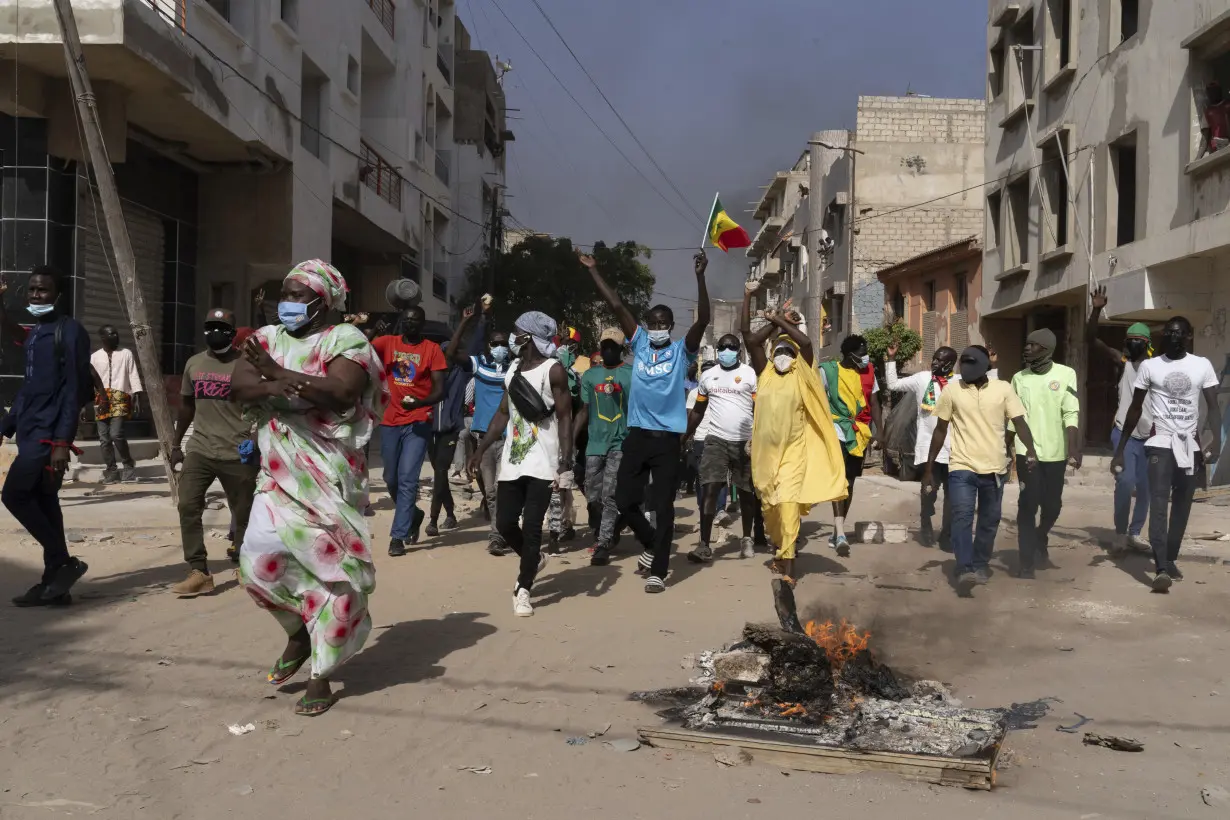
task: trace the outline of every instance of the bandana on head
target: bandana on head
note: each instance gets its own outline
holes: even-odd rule
[[[297,281],[306,285],[323,300],[328,309],[348,293],[348,287],[342,274],[334,267],[319,259],[312,259],[300,263],[289,272],[284,279]]]
[[[551,341],[557,332],[557,323],[544,313],[537,311],[530,311],[521,315],[514,324],[517,331],[530,334],[536,347],[541,355],[549,358],[554,355],[557,346]]]

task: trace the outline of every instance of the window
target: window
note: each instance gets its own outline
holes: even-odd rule
[[[1128,40],[1138,32],[1139,24],[1139,0],[1119,0],[1120,42]]]
[[[1029,244],[1029,216],[1030,186],[1029,174],[1025,173],[1007,186],[1007,197],[1009,230],[1007,240],[1005,267],[1010,269],[1025,265],[1030,261]]]
[[[1223,15],[1197,31],[1181,43],[1190,53],[1190,84],[1193,120],[1200,123],[1199,134],[1193,134],[1192,159],[1199,159],[1212,152],[1225,149],[1230,136],[1230,104],[1226,90],[1230,88],[1230,18]]]
[[[987,195],[986,202],[987,211],[986,218],[987,223],[985,232],[987,249],[991,250],[1001,246],[1000,236],[1001,226],[1001,214],[1002,192],[996,191]]]
[[[230,0],[205,0],[205,3],[230,23],[231,20],[230,11]]]
[[[283,23],[293,30],[297,30],[298,26],[299,0],[280,0],[280,18]]]
[[[924,283],[923,290],[923,309],[927,312],[931,312],[935,310],[936,296],[936,283],[933,279]]]
[[[361,75],[359,63],[353,56],[347,56],[347,78],[346,83],[348,91],[353,95],[358,96],[360,92],[360,79]]]
[[[1045,47],[1046,77],[1050,80],[1075,63],[1073,1],[1069,0],[1047,0],[1046,40]]]
[[[413,280],[417,283],[421,283],[421,272],[419,264],[417,251],[412,249],[405,255],[401,256],[399,267],[399,274],[400,278]]]
[[[1047,212],[1044,216],[1048,223],[1043,226],[1042,241],[1046,251],[1055,250],[1069,244],[1070,212],[1068,177],[1068,139],[1070,132],[1065,129],[1060,131],[1052,138],[1048,138],[1042,147],[1042,165],[1040,172]]]
[[[1034,99],[1036,58],[1037,52],[1030,49],[1035,43],[1034,20],[1032,12],[1022,16],[1018,23],[1012,27],[1011,33],[1013,45],[1022,47],[1012,49],[1011,81],[1017,87],[1018,93],[1010,102],[1013,108]]]
[[[302,147],[315,156],[323,160],[325,147],[323,113],[326,109],[325,97],[327,81],[323,74],[313,65],[305,59],[302,70],[300,112],[300,139]]]
[[[432,281],[432,289],[434,297],[442,301],[447,301],[448,293],[448,283],[443,277],[433,274]]]
[[[845,296],[841,294],[835,294],[832,298],[831,303],[832,307],[828,315],[833,333],[845,333]]]
[[[1002,36],[991,48],[989,54],[988,81],[988,92],[990,101],[994,101],[1002,95],[1004,88],[1005,50],[1004,42]]]
[[[1107,235],[1114,239],[1114,247],[1130,244],[1137,239],[1137,180],[1138,172],[1136,135],[1133,133],[1111,144],[1108,192],[1108,216]]]
[[[904,294],[901,289],[897,287],[892,298],[891,308],[895,319],[904,319],[906,310],[906,302]]]
[[[968,277],[966,273],[959,273],[954,276],[953,293],[954,309],[957,311],[964,311],[968,309]]]

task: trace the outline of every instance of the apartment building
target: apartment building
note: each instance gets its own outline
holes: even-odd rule
[[[243,321],[256,321],[256,296],[263,294],[265,319],[272,318],[281,279],[294,262],[314,256],[330,260],[348,276],[350,310],[385,311],[384,287],[399,276],[418,279],[430,319],[449,318],[460,215],[460,202],[483,194],[460,189],[456,131],[459,66],[481,63],[486,55],[468,51],[468,37],[449,0],[92,0],[72,3],[137,258],[138,278],[150,308],[166,374],[175,374],[200,346],[200,316],[207,306],[232,307]],[[18,310],[25,271],[47,260],[72,278],[71,309],[91,329],[113,322],[131,344],[98,204],[86,174],[56,17],[49,0],[0,2],[0,163],[3,167],[0,266],[13,288],[9,310]],[[503,96],[494,98],[496,134],[481,145],[485,158],[503,149]],[[0,392],[11,393],[21,364],[5,345]],[[464,183],[502,185],[502,159]]]
[[[795,305],[796,297],[802,297],[806,291],[806,279],[810,266],[804,240],[809,226],[806,203],[809,194],[811,157],[810,151],[804,151],[789,171],[777,172],[764,189],[760,198],[749,212],[760,224],[746,253],[751,265],[750,278],[762,282],[763,289],[757,298],[756,309],[777,308],[789,303],[800,310],[803,305]]]
[[[1223,0],[1030,0],[991,0],[988,30],[987,178],[1000,181],[988,188],[982,308],[987,334],[1001,350],[1001,372],[1012,369],[1003,359],[1036,327],[1051,327],[1061,341],[1060,359],[1077,369],[1084,387],[1086,441],[1095,445],[1108,441],[1115,401],[1112,371],[1090,365],[1083,341],[1090,287],[1105,284],[1109,295],[1107,341],[1121,344],[1124,324],[1142,319],[1157,326],[1176,313],[1187,316],[1197,327],[1196,352],[1209,357],[1230,382],[1230,347],[1225,313],[1230,305],[1230,150],[1226,149],[1228,105],[1220,95],[1230,84],[1230,4]],[[1221,464],[1214,482],[1230,482],[1230,466]]]

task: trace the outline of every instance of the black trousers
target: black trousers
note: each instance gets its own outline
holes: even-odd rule
[[[437,521],[442,507],[450,519],[456,514],[448,477],[461,434],[459,431],[443,431],[434,433],[428,448],[428,455],[433,471],[433,490],[430,508],[430,522],[434,525]]]
[[[24,445],[19,443],[17,457],[10,466],[0,496],[0,500],[13,516],[42,547],[44,564],[43,583],[49,582],[56,571],[71,558],[66,543],[63,518],[58,496],[63,479],[49,470],[51,445],[36,444]]]
[[[942,510],[941,529],[940,536],[941,540],[949,540],[951,533],[951,499],[947,489],[947,483],[949,468],[948,464],[935,463],[933,467],[933,477],[935,485],[930,493],[923,491],[920,495],[920,504],[921,522],[926,528],[931,528],[939,493],[943,489],[944,495]]]
[[[622,445],[623,455],[617,480],[616,503],[620,515],[645,550],[641,565],[648,563],[651,576],[665,580],[668,571],[673,537],[675,491],[677,487],[681,451],[680,434],[631,428]],[[652,496],[652,510],[655,514],[656,527],[651,526],[643,510],[647,485],[650,480],[658,490]]]
[[[1173,452],[1168,448],[1146,447],[1146,453],[1151,501],[1149,521],[1149,539],[1154,555],[1157,571],[1163,571],[1176,561],[1187,526],[1194,495],[1203,465],[1203,459],[1199,453],[1195,454],[1196,468],[1191,476],[1178,468]]]
[[[1020,565],[1023,569],[1033,569],[1040,558],[1046,561],[1049,533],[1060,516],[1066,469],[1066,461],[1052,462],[1038,462],[1032,471],[1027,468],[1025,456],[1017,455],[1017,472],[1020,489],[1017,518]]]
[[[549,507],[552,493],[552,482],[530,477],[523,477],[509,481],[499,481],[497,492],[497,530],[507,545],[521,557],[517,587],[531,590],[538,570],[541,553],[544,520]]]

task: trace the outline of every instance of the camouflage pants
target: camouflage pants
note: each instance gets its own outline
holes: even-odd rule
[[[548,514],[549,532],[554,535],[559,536],[566,530],[575,526],[575,512],[573,502],[574,490],[569,489],[565,490],[553,489]]]

